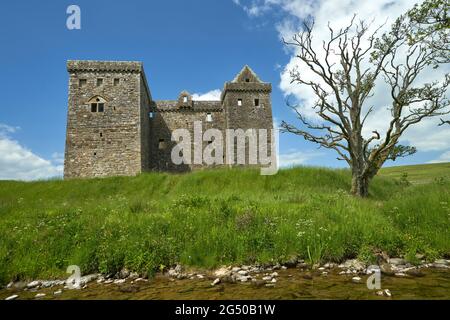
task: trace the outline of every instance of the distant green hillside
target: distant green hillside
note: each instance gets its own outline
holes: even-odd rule
[[[406,172],[407,176],[406,177],[411,183],[416,184],[428,183],[433,181],[437,179],[450,179],[450,162],[446,163],[424,164],[419,165],[399,166],[388,167],[381,169],[379,175],[382,176],[396,178],[401,178]]]
[[[370,199],[355,198],[348,193],[351,178],[348,170],[301,167],[281,171],[275,176],[260,176],[258,170],[210,170],[181,175],[161,173],[150,173],[137,176],[84,180],[24,182],[0,181],[0,284],[16,279],[64,277],[68,265],[79,265],[84,273],[93,272],[114,273],[124,267],[141,272],[151,273],[160,268],[180,262],[187,265],[209,267],[225,264],[285,261],[294,255],[312,262],[328,260],[337,261],[351,257],[373,260],[373,250],[383,250],[394,256],[404,255],[413,262],[416,253],[423,253],[429,260],[450,254],[450,181],[427,179],[428,184],[412,185],[390,177],[376,177],[371,187]],[[403,169],[388,168],[382,172],[397,177]],[[408,179],[414,177],[416,173],[408,167]],[[427,170],[435,172],[431,165]]]

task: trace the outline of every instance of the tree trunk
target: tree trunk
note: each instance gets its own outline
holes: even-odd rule
[[[351,193],[354,195],[362,197],[367,197],[369,193],[369,185],[370,179],[360,175],[361,174],[353,174],[352,179],[352,184]]]

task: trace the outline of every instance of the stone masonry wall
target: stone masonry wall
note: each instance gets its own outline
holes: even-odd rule
[[[154,117],[150,120],[151,128],[150,140],[151,142],[151,151],[150,170],[183,172],[206,167],[203,165],[197,165],[193,163],[194,151],[194,146],[191,150],[191,165],[174,165],[171,159],[171,150],[177,144],[171,140],[171,135],[173,130],[178,129],[186,129],[190,132],[192,141],[194,141],[194,121],[202,121],[202,132],[210,128],[216,128],[223,131],[225,127],[225,118],[223,109],[219,108],[213,108],[201,110],[195,110],[195,108],[178,110],[176,105],[177,101],[156,101],[154,110]],[[167,110],[156,108],[161,105],[168,105],[172,106],[172,110]],[[217,101],[201,102],[207,105],[208,103],[212,106],[217,105]],[[209,112],[212,118],[211,122],[205,121]],[[160,149],[160,139],[164,140],[164,148]],[[207,146],[208,141],[203,141],[202,150]]]
[[[142,142],[140,136],[140,126],[141,63],[131,63],[76,61],[69,61],[67,65],[69,73],[69,99],[64,174],[66,178],[77,177],[89,177],[119,175],[133,175],[142,171],[143,166],[141,156]],[[92,112],[88,101],[97,96],[105,98],[104,112]],[[80,87],[80,80],[87,80],[84,85]],[[102,79],[103,83],[98,86],[97,79]]]

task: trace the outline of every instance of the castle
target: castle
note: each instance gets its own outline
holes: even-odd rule
[[[244,67],[232,81],[225,82],[220,101],[195,101],[187,91],[181,92],[177,100],[153,100],[141,62],[101,61],[86,61],[72,60],[67,62],[69,77],[68,108],[64,171],[65,178],[125,175],[134,175],[147,170],[181,172],[202,168],[209,165],[203,164],[174,164],[171,160],[171,150],[176,143],[171,140],[172,131],[179,128],[184,128],[192,132],[195,121],[201,121],[204,130],[214,128],[223,131],[227,129],[273,129],[271,103],[271,84],[262,82],[248,66]],[[211,141],[202,141],[206,145]]]

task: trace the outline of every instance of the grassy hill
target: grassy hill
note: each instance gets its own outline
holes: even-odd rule
[[[429,183],[436,180],[445,179],[450,180],[450,163],[437,163],[435,164],[409,165],[410,166],[397,166],[382,168],[380,171],[379,175],[387,177],[390,177],[399,179],[403,176],[413,184],[418,184]]]
[[[416,174],[414,168],[388,168],[372,182],[370,199],[359,199],[347,194],[350,187],[350,176],[347,170],[300,167],[281,171],[275,176],[260,176],[258,170],[213,170],[181,175],[150,173],[137,176],[84,180],[26,182],[0,181],[0,284],[15,279],[64,277],[68,265],[79,265],[84,273],[93,272],[114,273],[124,267],[135,271],[152,273],[159,268],[177,263],[202,267],[209,267],[230,263],[282,262],[295,255],[313,262],[323,260],[339,261],[353,256],[372,261],[374,250],[383,250],[394,256],[404,255],[413,262],[416,253],[425,254],[428,259],[450,255],[450,179],[428,180],[427,184],[409,185],[397,177],[406,169],[409,177],[424,177],[422,166]],[[437,171],[442,170],[429,166],[426,170]]]

